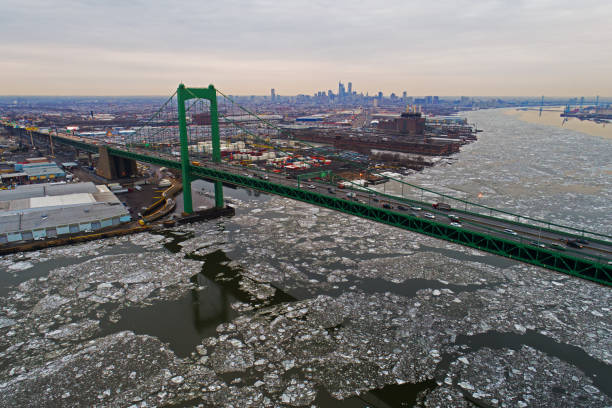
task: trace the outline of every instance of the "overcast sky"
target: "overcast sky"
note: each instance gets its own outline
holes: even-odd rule
[[[385,93],[407,91],[409,95],[487,95],[612,96],[612,0],[530,0],[469,1],[459,0],[297,1],[183,0],[179,1],[81,0],[0,0],[0,95],[163,95],[171,93],[181,81],[190,86],[205,86],[212,83],[225,92],[236,94],[268,94],[272,87],[281,95],[310,94],[318,90],[337,89],[338,81],[352,81],[354,90],[373,93],[381,90]]]

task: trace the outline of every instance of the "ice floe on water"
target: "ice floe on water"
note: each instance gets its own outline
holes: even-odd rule
[[[520,350],[504,349],[495,350],[487,348],[471,353],[452,362],[440,388],[436,390],[426,397],[425,406],[455,407],[457,402],[465,399],[479,406],[521,407],[536,406],[562,407],[595,406],[609,406],[612,402],[612,398],[602,393],[583,372],[557,358],[551,358],[539,351],[524,345]]]
[[[32,268],[34,266],[31,262],[27,261],[19,261],[9,265],[7,269],[10,271],[20,271]]]
[[[363,404],[374,389],[381,400],[398,387],[416,387],[412,399],[422,406],[575,406],[610,406],[610,392],[600,375],[612,373],[612,295],[608,288],[423,236],[273,196],[265,201],[239,201],[236,217],[74,246],[1,257],[0,268],[7,270],[23,262],[37,265],[70,256],[74,261],[14,285],[0,303],[0,406],[161,406],[175,404],[213,406],[332,406],[341,399]],[[192,354],[180,359],[172,348],[155,337],[126,331],[102,335],[102,328],[129,316],[129,311],[204,293],[209,288],[230,304],[232,313],[213,321],[211,330],[194,344]],[[166,314],[151,324],[172,327]],[[209,299],[199,300],[210,308],[218,307]],[[177,309],[175,313],[193,312],[195,299],[188,310]]]

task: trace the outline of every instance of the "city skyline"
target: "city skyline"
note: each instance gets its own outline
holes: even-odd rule
[[[173,91],[180,81],[196,87],[214,84],[226,93],[246,95],[268,95],[272,87],[280,95],[312,94],[333,88],[340,78],[350,78],[354,89],[370,94],[408,91],[409,95],[446,95],[553,96],[612,95],[612,86],[607,69],[612,63],[607,47],[608,22],[612,16],[612,5],[594,1],[581,2],[558,1],[516,2],[511,7],[497,0],[474,4],[467,2],[437,2],[434,6],[411,2],[336,2],[332,5],[316,2],[229,2],[204,8],[199,2],[182,2],[180,6],[156,2],[115,2],[96,4],[61,1],[50,3],[36,1],[20,2],[10,0],[3,4],[0,31],[3,36],[0,87],[1,95],[163,95]]]

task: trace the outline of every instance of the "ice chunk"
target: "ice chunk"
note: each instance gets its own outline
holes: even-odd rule
[[[8,270],[13,271],[21,271],[26,270],[33,267],[34,266],[31,262],[27,261],[20,261],[8,266]]]

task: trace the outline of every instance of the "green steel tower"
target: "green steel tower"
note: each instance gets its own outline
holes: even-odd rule
[[[181,166],[183,185],[184,213],[189,214],[193,212],[193,207],[191,189],[191,182],[193,178],[191,172],[191,163],[189,157],[189,151],[188,147],[189,143],[187,131],[185,101],[196,98],[208,100],[210,103],[210,111],[212,142],[212,158],[214,163],[221,163],[220,138],[217,104],[217,94],[216,90],[212,84],[207,88],[186,88],[184,84],[180,84],[177,90],[178,118],[179,122],[180,142]],[[215,206],[218,208],[224,208],[223,189],[222,181],[215,181]]]

